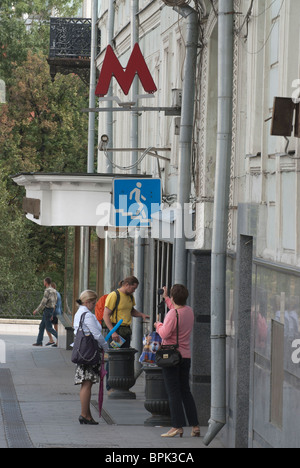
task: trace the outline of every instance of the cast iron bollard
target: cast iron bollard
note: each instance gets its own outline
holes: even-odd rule
[[[118,349],[109,349],[107,352],[109,356],[109,372],[108,385],[114,390],[110,394],[108,398],[111,399],[136,399],[136,396],[134,392],[130,392],[129,389],[135,384],[134,365],[134,356],[138,351],[133,348],[123,348]]]
[[[145,421],[144,424],[146,426],[166,426],[166,427],[171,425],[169,404],[167,394],[165,388],[164,381],[162,373],[162,369],[156,366],[150,366],[144,365],[143,370],[145,373],[146,380],[145,389],[145,401],[144,406],[146,410],[150,412],[153,415]]]

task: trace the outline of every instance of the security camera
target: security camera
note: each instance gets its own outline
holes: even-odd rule
[[[98,145],[99,150],[106,150],[107,148],[108,142],[109,144],[109,139],[108,135],[104,134],[103,136],[102,134],[100,141],[101,139],[99,146]]]
[[[108,143],[109,142],[109,138],[108,135],[105,134],[101,136],[101,141],[104,143]]]

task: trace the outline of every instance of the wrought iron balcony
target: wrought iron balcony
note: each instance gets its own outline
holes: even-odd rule
[[[67,74],[72,73],[77,73],[88,85],[89,79],[91,47],[91,19],[81,18],[50,18],[50,51],[48,61],[50,68],[50,73],[53,79],[57,73]],[[98,49],[100,53],[100,30],[98,36]]]

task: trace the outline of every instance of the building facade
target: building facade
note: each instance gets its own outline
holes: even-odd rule
[[[289,134],[285,131],[275,131],[275,97],[299,98],[299,3],[292,1],[254,2],[247,14],[248,2],[235,2],[235,11],[243,11],[243,16],[236,20],[234,40],[233,125],[229,223],[228,234],[227,330],[228,426],[226,432],[228,445],[233,446],[248,441],[250,446],[275,447],[300,447],[300,437],[297,427],[300,414],[299,385],[300,368],[296,350],[299,343],[299,182],[298,165],[299,139],[294,137],[297,124],[292,115]],[[278,119],[281,126],[288,113],[283,108]]]
[[[150,329],[156,318],[158,300],[157,288],[177,282],[185,282],[190,292],[189,300],[195,311],[195,325],[193,333],[191,383],[202,425],[206,426],[211,414],[211,389],[217,385],[210,371],[214,366],[211,341],[211,324],[215,319],[211,300],[215,292],[211,281],[216,195],[216,168],[218,147],[220,84],[229,77],[220,75],[218,49],[223,39],[218,33],[220,1],[203,0],[187,2],[179,0],[102,0],[98,5],[98,29],[101,36],[101,48],[96,60],[97,68],[101,71],[106,51],[109,44],[125,71],[134,46],[137,41],[158,91],[148,96],[136,77],[127,96],[123,94],[117,81],[113,78],[108,94],[97,102],[97,120],[99,147],[97,154],[98,181],[93,181],[93,186],[106,184],[108,179],[101,180],[103,173],[109,178],[122,175],[159,177],[162,181],[163,209],[160,215],[153,218],[152,230],[118,230],[110,222],[90,225],[89,260],[89,285],[103,295],[113,289],[124,276],[135,274],[141,281],[137,300],[138,308],[151,315]],[[300,48],[300,5],[298,0],[233,0],[232,17],[232,96],[230,110],[230,173],[228,177],[228,222],[225,227],[227,243],[224,310],[226,314],[226,354],[218,357],[226,360],[226,396],[226,423],[219,434],[227,447],[300,447],[299,423],[300,417],[300,250],[299,108],[300,88],[299,64]],[[69,228],[69,241],[66,259],[66,275],[71,304],[79,290],[81,270],[80,259],[80,218],[77,225]],[[84,178],[79,186],[88,204],[90,188],[85,188],[89,178]],[[139,325],[134,332],[134,347],[140,347],[142,330]],[[91,1],[85,0],[83,14],[91,14]],[[67,189],[61,183],[58,189],[65,192],[73,181],[66,180]],[[105,134],[106,146],[100,145]],[[143,106],[157,109],[144,111]],[[51,177],[49,184],[58,184]],[[138,109],[132,113],[133,102]],[[111,191],[105,186],[106,197]]]
[[[272,119],[275,97],[293,98],[299,89],[299,6],[296,0],[256,2],[235,0],[234,5],[233,64],[233,107],[226,291],[227,329],[227,423],[221,434],[227,446],[300,447],[300,440],[297,428],[300,414],[298,349],[299,345],[299,252],[299,202],[298,137],[271,135]],[[190,196],[194,236],[188,247],[188,284],[196,314],[196,322],[193,344],[193,366],[191,378],[201,417],[205,419],[209,413],[210,375],[209,323],[210,257],[212,238],[218,107],[218,31],[217,26],[218,2],[196,2],[192,6],[198,16],[198,45],[192,153],[190,169]],[[182,90],[184,83],[184,64],[186,56],[187,21],[181,14],[159,1],[140,2],[134,14],[137,20],[138,40],[158,90],[151,102],[152,106],[172,106],[172,89]],[[146,112],[138,117],[138,147],[171,148],[166,161],[147,156],[137,169],[138,173],[162,177],[166,212],[176,203],[178,191],[180,142],[180,117],[167,117],[161,113]],[[145,238],[145,302],[155,311],[155,289],[167,280],[172,283],[174,276],[174,256],[176,240],[173,235]],[[110,1],[102,1],[99,22],[102,42],[97,64],[100,70],[107,43],[112,43],[116,54],[125,68],[132,49],[132,2],[114,1],[113,34],[109,30]],[[131,148],[131,113],[117,113],[113,120],[113,148]],[[116,165],[125,167],[131,164],[131,153],[110,153]],[[100,151],[98,158],[98,172],[105,172],[106,158]],[[102,117],[99,121],[99,134],[107,133],[107,122]],[[116,81],[112,94],[123,99]],[[176,220],[168,218],[171,235]]]

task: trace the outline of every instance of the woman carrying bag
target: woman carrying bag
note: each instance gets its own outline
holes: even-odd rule
[[[102,328],[100,324],[93,313],[97,299],[97,295],[94,291],[88,290],[82,293],[78,301],[77,301],[80,306],[74,318],[74,334],[77,334],[79,327],[81,327],[85,335],[91,334],[98,344],[102,351],[106,352],[108,349],[108,345],[102,335]],[[97,364],[77,364],[75,374],[75,385],[81,385],[80,395],[81,405],[81,414],[79,418],[80,425],[81,424],[97,425],[98,423],[93,420],[90,409],[91,393],[92,385],[100,382],[100,372],[102,364],[101,358]]]
[[[191,437],[200,437],[200,431],[196,406],[189,385],[189,377],[191,362],[190,338],[194,323],[194,314],[192,308],[186,305],[188,294],[188,290],[182,285],[174,285],[170,292],[171,300],[167,295],[167,288],[164,286],[164,295],[169,311],[165,318],[164,323],[157,322],[153,325],[162,339],[162,345],[166,346],[176,344],[178,338],[178,349],[181,355],[181,359],[178,365],[173,367],[163,367],[162,370],[166,389],[168,396],[171,415],[171,419],[173,426],[166,434],[162,434],[162,437],[173,437],[177,435],[183,437],[183,428],[186,424],[185,412],[189,423],[192,428]]]

